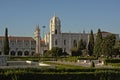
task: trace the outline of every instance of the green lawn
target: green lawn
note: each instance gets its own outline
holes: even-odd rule
[[[70,69],[76,69],[83,68],[85,67],[73,65],[68,64],[64,64],[52,62],[44,62],[44,63],[56,66],[57,69],[61,68]]]

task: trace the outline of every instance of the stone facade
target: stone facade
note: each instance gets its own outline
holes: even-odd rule
[[[89,39],[89,33],[85,33],[85,31],[82,32],[84,33],[70,33],[72,32],[66,33],[62,33],[61,30],[61,22],[59,18],[60,17],[54,16],[53,16],[50,21],[50,32],[49,33],[45,35],[45,43],[49,46],[49,50],[53,47],[59,47],[63,49],[63,51],[67,52],[67,53],[71,54],[71,50],[74,46],[74,43],[78,43],[79,40],[82,39],[88,43]],[[103,37],[106,37],[108,35],[113,34],[108,32],[103,31],[102,33]],[[114,34],[116,35],[116,39],[119,40],[119,35],[118,34]],[[96,34],[94,34],[94,38],[96,38]]]
[[[36,43],[34,39],[31,37],[21,37],[9,36],[9,44],[10,50],[9,55],[18,56],[22,56],[27,55],[25,56],[29,55],[33,55],[35,52],[35,47]],[[3,41],[4,37],[0,37],[0,54],[2,54],[2,49]]]
[[[66,33],[62,33],[61,28],[61,22],[59,18],[60,17],[54,16],[50,19],[50,29],[49,33],[45,34],[45,35],[44,39],[41,39],[40,34],[40,30],[39,25],[36,25],[36,27],[34,33],[34,38],[30,37],[23,37],[13,36],[9,36],[9,40],[10,50],[9,55],[18,56],[25,56],[34,55],[34,53],[40,53],[38,54],[43,55],[43,52],[46,50],[51,50],[53,46],[54,47],[58,47],[63,49],[63,51],[69,53],[71,56],[71,50],[74,46],[74,42],[75,43],[77,44],[82,38],[87,44],[89,40],[89,33],[85,33],[85,31],[82,32],[84,33],[70,33],[72,32]],[[2,49],[3,41],[4,37],[2,36],[0,36],[0,54],[2,54]],[[106,37],[108,35],[113,34],[113,33],[102,31],[103,38],[104,37]],[[119,34],[114,34],[116,35],[116,39],[119,40]],[[94,39],[96,38],[96,34],[94,34]]]
[[[45,36],[45,40],[46,44],[50,45],[49,46],[49,50],[53,47],[58,47],[62,48],[64,52],[66,52],[70,53],[71,52],[71,48],[75,47],[74,46],[75,41],[77,44],[79,40],[82,39],[87,42],[88,42],[88,38],[89,34],[85,33],[70,33],[72,32],[66,33],[62,33],[61,30],[61,22],[59,18],[55,16],[53,16],[50,21],[50,33],[46,34]]]
[[[38,24],[35,29],[34,36],[34,38],[30,37],[25,37],[11,36],[7,37],[9,38],[9,45],[10,49],[9,54],[11,56],[31,56],[35,54],[35,53],[42,54],[43,50],[45,49],[46,50],[47,49],[48,51],[48,47],[46,47],[45,43],[42,39],[41,41],[40,35],[40,31],[39,26]],[[2,54],[2,50],[4,38],[3,36],[0,36],[0,54]]]

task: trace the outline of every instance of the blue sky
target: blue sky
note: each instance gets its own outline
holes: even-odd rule
[[[120,34],[120,0],[0,0],[0,35],[4,35],[4,28],[7,27],[8,27],[9,33],[9,35],[16,36],[29,36],[33,37],[34,35],[35,25],[38,24],[40,25],[41,31],[41,36],[43,32],[42,26],[46,26],[45,30],[46,34],[49,30],[49,21],[55,13],[60,19],[62,24],[61,29],[62,27],[62,32],[70,32],[68,31],[75,32],[83,32],[84,29],[86,32],[90,32],[91,28],[96,33],[99,27],[101,30],[110,32]]]

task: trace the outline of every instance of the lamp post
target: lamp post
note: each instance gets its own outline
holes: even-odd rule
[[[43,30],[43,41],[44,39],[44,35],[46,26],[42,26]],[[42,57],[44,53],[44,43],[43,45],[43,50]]]

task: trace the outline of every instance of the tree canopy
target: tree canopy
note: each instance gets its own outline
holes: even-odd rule
[[[79,42],[78,40],[78,46],[71,49],[72,56],[81,56],[82,54],[82,49],[83,51],[86,47],[86,44],[84,40],[83,42],[82,38]]]
[[[3,53],[4,55],[8,55],[9,53],[10,48],[9,47],[9,43],[8,34],[8,30],[9,29],[5,28],[5,34],[3,46]]]
[[[57,47],[53,47],[52,49],[47,51],[47,52],[44,53],[44,56],[51,57],[59,57],[63,55],[63,51],[62,48]]]
[[[109,35],[103,39],[101,47],[102,48],[101,53],[102,55],[107,56],[112,56],[112,53],[114,53],[114,47],[116,39],[115,35],[114,34],[110,34],[112,35]]]
[[[89,36],[88,49],[88,53],[90,56],[93,55],[94,43],[94,37],[92,29],[91,32]]]
[[[100,56],[101,52],[101,48],[102,38],[102,34],[100,29],[99,28],[97,33],[95,42],[94,47],[94,51],[93,52],[96,57]]]

